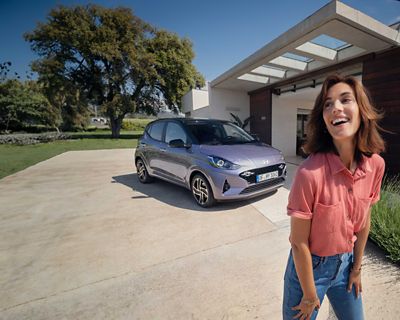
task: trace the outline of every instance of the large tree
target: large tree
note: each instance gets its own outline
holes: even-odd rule
[[[68,100],[74,102],[76,106],[91,103],[101,106],[110,120],[113,137],[118,137],[123,118],[128,113],[132,112],[147,99],[156,97],[165,98],[168,104],[179,106],[182,95],[191,87],[204,84],[204,80],[192,65],[193,54],[192,45],[187,39],[180,39],[177,35],[162,31],[158,31],[137,17],[127,8],[110,9],[94,5],[67,7],[60,6],[50,12],[46,23],[40,23],[32,33],[28,33],[24,36],[31,44],[32,48],[41,58],[33,63],[32,68],[39,73],[39,81],[44,82],[51,101],[57,101],[61,108],[65,108]],[[71,96],[75,99],[67,99]]]

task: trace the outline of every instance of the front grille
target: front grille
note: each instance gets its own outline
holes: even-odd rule
[[[285,163],[280,163],[275,165],[264,167],[246,171],[246,172],[250,172],[254,173],[250,175],[246,177],[244,174],[245,172],[240,173],[239,176],[244,179],[250,184],[256,183],[256,177],[257,175],[275,171],[278,171],[278,175],[281,176],[283,173],[286,167]]]
[[[259,183],[248,187],[241,191],[240,194],[246,194],[261,190],[270,188],[284,182],[286,180],[283,178],[278,178],[268,181]]]

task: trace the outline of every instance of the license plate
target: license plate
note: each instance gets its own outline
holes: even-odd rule
[[[274,171],[272,172],[265,173],[263,174],[257,175],[256,180],[256,182],[260,182],[271,179],[276,178],[279,176],[278,171]]]

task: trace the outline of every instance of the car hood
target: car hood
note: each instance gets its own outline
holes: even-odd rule
[[[256,144],[248,144],[226,145],[200,145],[199,148],[200,152],[206,155],[215,156],[223,158],[232,162],[236,164],[253,166],[258,167],[264,167],[268,165],[277,163],[281,161],[281,155],[280,151],[270,146],[263,143],[258,143]]]

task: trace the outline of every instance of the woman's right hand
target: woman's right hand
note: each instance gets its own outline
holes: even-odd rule
[[[307,299],[303,298],[300,303],[300,304],[292,308],[292,310],[299,310],[299,313],[295,316],[292,318],[296,319],[305,320],[310,320],[313,312],[316,308],[318,310],[320,307],[320,302],[319,298],[311,299]]]

